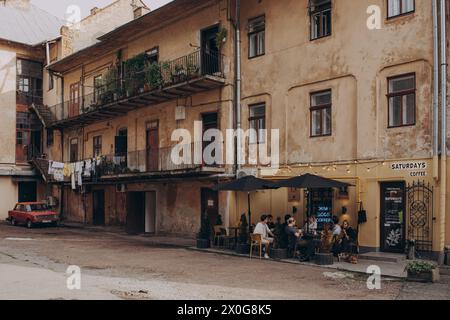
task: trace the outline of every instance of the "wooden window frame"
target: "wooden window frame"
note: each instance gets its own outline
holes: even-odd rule
[[[257,58],[265,55],[266,53],[266,17],[265,15],[262,15],[255,17],[248,20],[248,58],[249,60]],[[263,53],[257,54],[257,53],[253,56],[252,57],[250,47],[251,41],[251,37],[256,34],[260,34],[258,33],[263,33],[264,35],[264,46],[262,52]],[[265,29],[261,30],[250,31],[250,29],[251,23],[263,18],[264,22],[264,28]]]
[[[417,118],[417,80],[416,73],[409,73],[400,75],[387,78],[387,95],[388,111],[387,109],[388,114],[387,119],[388,117],[388,129],[407,127],[415,126],[417,121],[416,116]],[[390,111],[391,106],[390,103],[391,98],[396,97],[401,97],[410,95],[414,93],[414,119],[413,123],[409,124],[404,124],[391,126]],[[402,78],[406,78],[407,77],[414,77],[414,88],[393,93],[390,92],[390,81]],[[400,117],[403,122],[403,98],[401,101],[401,113]]]
[[[328,137],[333,135],[333,129],[332,122],[331,120],[330,128],[330,132],[328,133],[324,133],[322,128],[323,122],[323,111],[328,109],[331,111],[329,111],[332,118],[332,92],[331,88],[326,90],[318,91],[310,93],[310,138]],[[331,103],[318,105],[313,106],[313,96],[320,94],[324,94],[322,93],[329,93],[331,98]],[[320,113],[320,117],[321,133],[319,134],[314,134],[313,131],[313,112],[317,112],[315,111],[321,111]]]
[[[410,15],[415,13],[416,7],[416,2],[415,0],[411,0],[413,1],[413,10],[411,11],[406,12],[402,13],[402,0],[386,0],[387,6],[386,10],[386,14],[387,20],[389,20],[397,18],[404,16]],[[400,1],[400,14],[391,16],[389,14],[389,5],[390,1]]]
[[[321,8],[317,10],[311,11],[311,7],[309,8],[310,22],[310,41],[313,41],[325,38],[332,36],[333,29],[332,25],[333,21],[333,4],[331,0],[329,2],[329,6],[328,8],[328,3],[326,8]],[[318,14],[320,14],[320,30],[319,34],[321,34],[317,37],[313,37],[312,26],[313,28],[313,17]],[[328,34],[324,34],[324,26],[322,22],[323,20],[324,12],[326,11],[330,11],[331,21],[331,23],[329,27],[329,32]],[[325,7],[325,3],[320,6]]]
[[[260,141],[260,130],[267,130],[267,107],[265,102],[261,103],[258,103],[250,105],[249,106],[249,119],[248,117],[249,124],[249,128],[251,131],[252,127],[251,125],[253,121],[254,122],[256,123],[256,142],[252,142],[250,136],[249,137],[249,144],[255,145],[255,144],[259,145],[267,143],[265,138],[264,141]],[[256,108],[259,107],[264,107],[264,116],[251,116],[251,110],[252,108]],[[264,120],[265,128],[260,129],[259,125],[260,120]]]
[[[102,155],[102,136],[100,135],[93,137],[93,157],[103,156]]]

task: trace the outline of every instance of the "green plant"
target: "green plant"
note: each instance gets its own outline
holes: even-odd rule
[[[155,63],[151,64],[150,64],[145,67],[145,81],[152,89],[157,88],[158,88],[163,85],[163,78],[161,72],[161,68],[159,64]]]
[[[216,45],[219,50],[220,51],[223,45],[225,40],[227,37],[228,33],[227,29],[221,27],[216,35],[216,40],[215,38]]]
[[[124,62],[125,70],[125,89],[129,95],[134,95],[139,89],[143,88],[145,81],[145,72],[144,72],[146,60],[146,54],[142,53]]]
[[[437,267],[433,264],[425,261],[411,261],[406,267],[406,271],[412,274],[417,274],[426,273],[430,272],[436,268]]]
[[[247,220],[246,214],[242,214],[241,217],[240,222],[240,226],[239,243],[244,244],[248,243],[248,236],[249,238],[248,232],[249,232],[248,228],[249,226]]]
[[[210,220],[207,213],[205,212],[202,216],[200,230],[198,234],[198,239],[205,240],[210,240],[211,238],[211,225]]]
[[[220,226],[224,225],[223,224],[222,216],[220,214],[217,216],[216,223],[215,225]]]

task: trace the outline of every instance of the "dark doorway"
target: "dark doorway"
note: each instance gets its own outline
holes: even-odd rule
[[[127,167],[128,147],[128,133],[126,128],[118,130],[118,134],[115,138],[115,157],[119,160],[117,161],[123,169]]]
[[[203,130],[203,135],[204,137],[205,132],[211,129],[218,129],[218,114],[216,113],[211,113],[209,114],[203,114],[202,116]],[[212,143],[214,143],[214,139],[213,141],[203,141],[202,151],[202,155],[206,155],[204,153],[206,147]],[[214,166],[214,164],[206,162],[204,157],[203,161],[203,165],[207,164],[209,166]],[[215,151],[209,156],[213,156],[213,160],[216,156]]]
[[[208,188],[202,188],[201,191],[201,214],[204,214],[206,212],[210,220],[211,226],[212,226],[216,225],[217,219],[219,215],[218,198],[218,192]]]
[[[96,226],[100,226],[105,225],[105,194],[103,190],[93,191],[93,224]]]
[[[148,124],[146,134],[146,171],[150,172],[159,171],[159,129],[158,122],[153,122]]]
[[[405,200],[405,182],[390,182],[388,183],[381,183],[381,251],[395,253],[403,253],[405,249],[405,215],[406,211]]]
[[[126,229],[127,234],[140,234],[145,232],[145,216],[146,208],[145,204],[146,192],[128,192],[127,195],[127,206]]]
[[[216,42],[217,35],[219,31],[219,27],[220,26],[216,25],[201,31],[201,42],[202,64],[202,73],[205,74],[213,75],[216,73],[220,72],[219,57],[219,49]]]
[[[19,182],[18,187],[18,202],[36,202],[37,200],[37,183],[35,182]]]

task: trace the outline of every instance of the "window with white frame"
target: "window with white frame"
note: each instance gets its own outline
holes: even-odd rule
[[[415,0],[387,0],[388,2],[388,18],[392,18],[398,16],[414,12],[415,10]]]
[[[332,5],[331,0],[310,0],[309,4],[309,8],[311,29],[311,40],[313,40],[325,37],[330,36],[332,31]]]
[[[249,58],[252,58],[264,55],[265,53],[265,16],[261,16],[254,19],[249,20],[248,27],[249,47],[248,52],[249,50]]]

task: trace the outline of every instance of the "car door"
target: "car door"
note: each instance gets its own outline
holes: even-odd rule
[[[25,218],[25,211],[24,213],[25,208],[24,205],[20,204],[16,207],[15,214],[15,218],[17,222],[22,223],[26,221]]]

